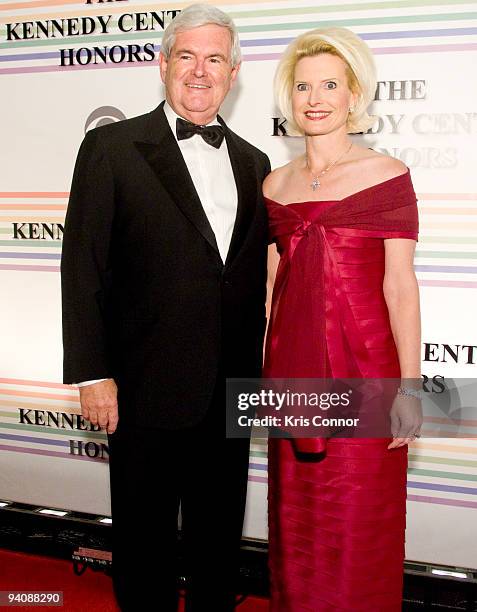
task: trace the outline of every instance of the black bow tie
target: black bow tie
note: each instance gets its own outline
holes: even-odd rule
[[[177,117],[176,124],[176,131],[177,139],[179,140],[191,138],[194,134],[199,134],[207,144],[219,149],[224,139],[224,130],[221,125],[203,126],[197,125]]]

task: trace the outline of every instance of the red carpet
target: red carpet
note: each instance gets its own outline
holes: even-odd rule
[[[64,607],[38,606],[33,607],[27,606],[17,608],[21,610],[35,612],[42,610],[60,610],[64,612],[120,612],[114,602],[111,579],[102,572],[95,572],[88,568],[82,576],[75,576],[71,562],[52,558],[0,550],[0,590],[17,590],[31,591],[35,590],[54,591],[63,591],[64,599]],[[253,598],[248,598],[245,602],[237,607],[237,612],[268,612],[268,600]]]

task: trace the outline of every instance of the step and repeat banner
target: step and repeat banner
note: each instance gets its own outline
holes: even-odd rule
[[[61,384],[62,362],[59,266],[65,213],[75,156],[87,129],[147,112],[164,99],[157,60],[164,28],[185,4],[171,2],[43,0],[13,2],[1,0],[0,39],[0,174],[0,499],[106,515],[110,514],[107,437],[80,418],[77,388]],[[421,231],[415,262],[421,292],[423,324],[422,370],[430,380],[445,377],[474,378],[477,372],[477,195],[475,161],[477,126],[477,8],[474,1],[438,0],[332,1],[297,0],[281,2],[215,3],[234,18],[240,31],[244,61],[238,83],[224,105],[222,114],[234,130],[268,154],[274,168],[302,152],[303,140],[286,136],[284,123],[273,101],[272,82],[277,61],[288,42],[308,29],[330,24],[349,27],[367,41],[376,55],[379,79],[373,111],[380,119],[368,134],[354,137],[356,141],[401,159],[411,170],[419,202]],[[477,568],[477,439],[427,438],[410,445],[408,500],[407,559]],[[252,445],[245,536],[266,540],[266,445],[258,440]],[[272,251],[269,276],[273,277],[276,256]],[[222,476],[217,470],[217,487]]]

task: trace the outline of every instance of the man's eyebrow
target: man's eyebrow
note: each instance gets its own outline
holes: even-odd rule
[[[184,48],[182,49],[176,49],[175,52],[176,55],[181,54],[187,54],[194,55],[194,52],[188,49]]]
[[[207,58],[211,58],[216,57],[223,59],[224,61],[228,61],[226,56],[224,56],[222,52],[216,51],[217,52],[210,53],[207,57]],[[175,55],[185,54],[194,55],[195,55],[195,52],[191,50],[184,48],[183,49],[179,49],[175,50]]]
[[[208,56],[209,58],[213,57],[217,57],[223,59],[224,61],[228,61],[228,58],[221,53],[220,52],[217,52],[213,53]]]

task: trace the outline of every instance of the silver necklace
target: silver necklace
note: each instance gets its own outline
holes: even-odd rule
[[[310,185],[313,191],[321,187],[321,183],[319,179],[321,177],[325,174],[334,166],[346,155],[348,154],[352,147],[354,143],[351,143],[347,150],[343,153],[330,164],[323,170],[318,174],[314,174],[309,165],[308,158],[306,155],[306,166],[309,171],[312,175],[312,181]]]

